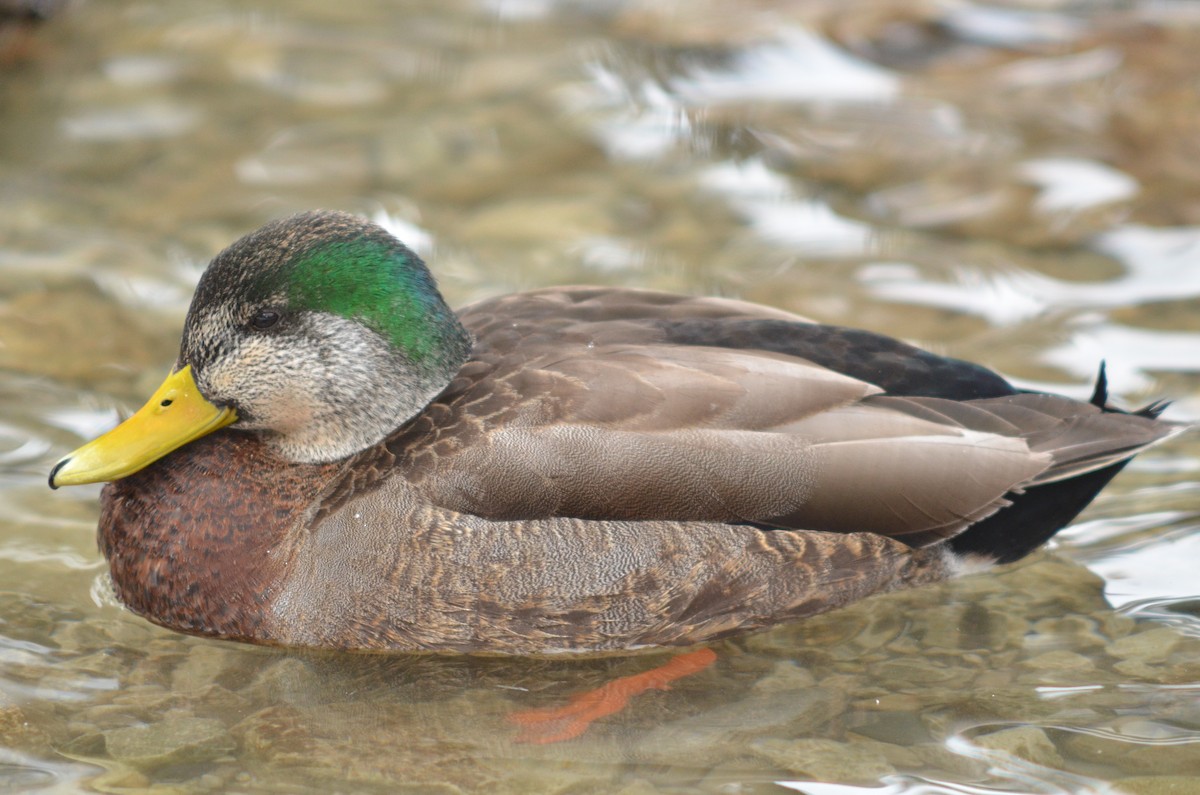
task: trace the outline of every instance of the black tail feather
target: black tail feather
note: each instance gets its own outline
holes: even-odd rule
[[[1103,410],[1108,410],[1108,383],[1106,371],[1106,362],[1101,360],[1097,377],[1092,395],[1089,401],[1091,404]]]
[[[1134,415],[1145,417],[1152,419],[1157,419],[1173,402],[1169,400],[1157,400],[1133,412]]]
[[[1130,412],[1126,412],[1108,405],[1108,381],[1106,371],[1106,362],[1102,360],[1099,367],[1097,378],[1092,395],[1089,400],[1091,404],[1107,412],[1126,413],[1156,420],[1172,403],[1168,400],[1157,400],[1139,409]]]
[[[948,542],[954,552],[960,554],[976,554],[993,559],[1000,564],[1019,560],[1046,542],[1076,517],[1126,464],[1128,460],[1070,479],[1032,487],[1020,494],[1006,494],[1012,504],[969,528]]]

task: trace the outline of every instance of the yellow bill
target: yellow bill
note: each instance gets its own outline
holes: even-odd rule
[[[189,365],[171,374],[142,408],[114,429],[79,448],[59,461],[52,470],[49,480],[51,488],[119,479],[138,471],[183,445],[236,421],[237,414],[231,407],[219,408],[200,395]]]

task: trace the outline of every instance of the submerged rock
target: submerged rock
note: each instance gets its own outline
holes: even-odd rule
[[[1042,729],[1031,725],[1000,730],[974,738],[975,744],[986,749],[998,751],[1038,765],[1057,769],[1062,767],[1063,760],[1054,744]]]
[[[153,724],[111,730],[104,733],[105,747],[110,758],[139,767],[159,767],[171,764],[192,763],[210,760],[235,750],[236,744],[222,722],[212,719],[183,717],[169,719]]]
[[[749,750],[796,775],[804,776],[819,781],[852,782],[877,782],[881,777],[895,773],[894,768],[883,755],[857,744],[816,738],[798,740],[766,739],[753,742],[749,745]]]
[[[1116,783],[1120,791],[1129,795],[1193,795],[1200,792],[1200,777],[1172,776],[1147,776],[1123,779]]]

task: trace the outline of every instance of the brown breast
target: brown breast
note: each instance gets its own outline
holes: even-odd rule
[[[109,562],[116,593],[130,609],[163,626],[191,633],[270,643],[260,630],[262,618],[291,550],[293,529],[307,525],[306,514],[343,465],[296,465],[277,460],[254,435],[223,430],[192,443],[135,474],[104,487],[98,535],[99,547]]]

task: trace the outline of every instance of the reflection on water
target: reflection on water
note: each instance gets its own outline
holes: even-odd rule
[[[689,105],[703,107],[732,102],[741,103],[759,101],[859,103],[894,99],[899,90],[899,79],[887,70],[853,57],[811,32],[802,28],[788,28],[780,35],[779,39],[747,47],[738,52],[732,65],[725,69],[698,69],[670,83],[671,93]]]
[[[150,5],[121,1],[75,5],[36,34],[29,59],[0,72],[0,406],[0,791],[317,792],[805,792],[815,795],[1200,791],[1200,614],[1193,573],[1200,450],[1189,436],[1138,459],[1049,554],[1002,572],[890,597],[718,646],[718,663],[558,746],[520,745],[506,716],[660,664],[660,655],[570,661],[293,653],[187,638],[153,627],[115,606],[93,543],[98,487],[47,492],[50,462],[149,395],[174,357],[180,320],[204,260],[270,217],[313,206],[357,210],[388,226],[427,256],[452,302],[554,283],[608,283],[747,297],[831,322],[877,329],[995,367],[1025,384],[1086,396],[1100,359],[1107,358],[1112,388],[1132,404],[1172,396],[1172,418],[1200,418],[1200,243],[1197,65],[1200,20],[1181,4],[907,4],[880,0],[791,4],[705,0],[688,4],[527,1],[224,4],[206,0]]]
[[[296,653],[190,639],[157,630],[113,607],[71,610],[16,594],[0,594],[5,624],[0,653],[9,720],[0,722],[6,746],[37,759],[67,758],[104,769],[96,786],[131,787],[149,781],[184,782],[198,790],[277,791],[297,786],[325,792],[340,780],[381,792],[398,780],[426,787],[510,792],[555,791],[643,782],[646,791],[714,789],[731,782],[762,786],[788,777],[860,785],[907,776],[913,781],[987,782],[991,766],[1009,780],[1037,780],[1049,786],[1029,791],[1059,792],[1064,781],[1103,780],[1166,768],[1192,769],[1200,760],[1190,740],[1200,728],[1194,700],[1200,633],[1118,615],[1103,600],[1101,581],[1080,566],[1048,556],[991,578],[977,578],[861,604],[840,613],[723,644],[716,667],[676,684],[673,691],[642,696],[633,710],[598,725],[580,741],[554,746],[521,745],[506,715],[517,709],[560,703],[566,694],[657,665],[656,655],[569,661],[438,656]],[[1133,762],[1120,754],[1134,745],[1140,752]]]

